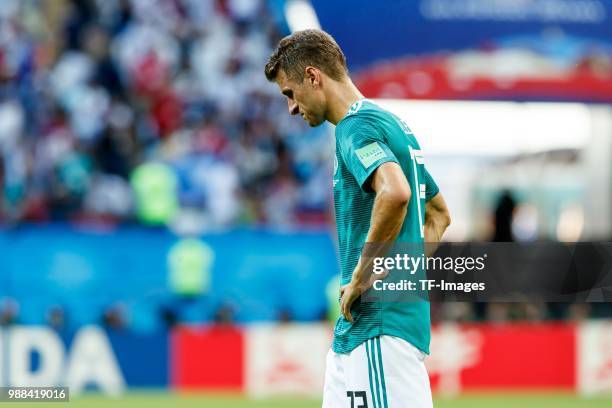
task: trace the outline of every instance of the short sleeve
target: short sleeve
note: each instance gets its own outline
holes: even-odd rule
[[[439,188],[431,175],[427,170],[428,169],[424,168],[425,191],[425,200],[427,201],[431,200],[434,196],[438,194],[439,190]]]
[[[350,172],[355,178],[362,190],[366,190],[366,183],[369,178],[380,165],[387,162],[399,162],[389,147],[383,135],[373,126],[366,121],[357,117],[351,119],[351,123],[343,130],[341,145],[342,149],[341,154],[346,166]]]

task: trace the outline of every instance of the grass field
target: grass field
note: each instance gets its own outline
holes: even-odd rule
[[[267,408],[315,408],[321,405],[319,400],[271,399],[252,401],[239,397],[232,396],[190,395],[177,395],[169,393],[133,393],[117,399],[95,396],[73,398],[70,403],[20,403],[16,404],[0,403],[0,408],[12,406],[23,408],[30,407],[35,408],[48,407],[93,408],[111,407],[116,408],[166,408]],[[522,394],[473,394],[454,399],[436,398],[434,404],[436,408],[564,408],[612,408],[612,397],[604,398],[582,398],[567,394]]]

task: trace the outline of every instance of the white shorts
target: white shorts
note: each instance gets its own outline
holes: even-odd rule
[[[396,337],[383,335],[369,340],[361,344],[349,354],[338,354],[330,350],[327,355],[323,402],[323,408],[429,408],[433,407],[429,378],[424,363],[425,354],[406,341]]]

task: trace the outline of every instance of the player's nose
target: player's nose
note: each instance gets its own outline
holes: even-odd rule
[[[290,115],[295,115],[299,113],[299,108],[296,102],[288,101],[288,108]]]

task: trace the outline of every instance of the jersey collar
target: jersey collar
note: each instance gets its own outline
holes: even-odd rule
[[[350,116],[356,113],[360,110],[363,105],[364,101],[365,102],[369,100],[366,98],[362,98],[351,104],[347,112],[338,123],[338,124],[343,120],[349,116]]]

